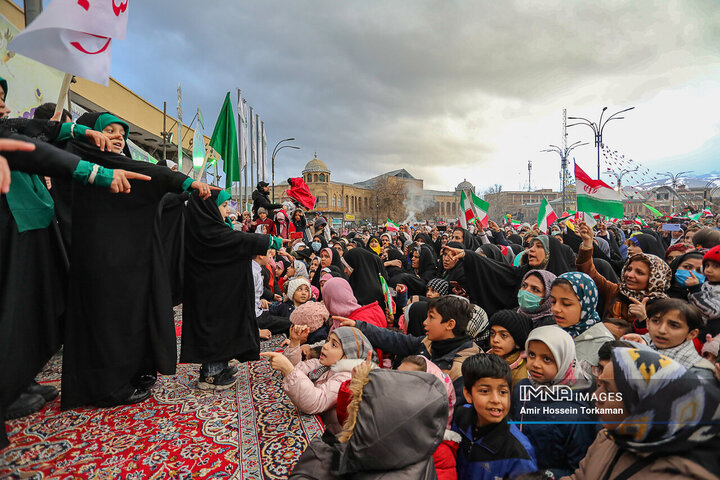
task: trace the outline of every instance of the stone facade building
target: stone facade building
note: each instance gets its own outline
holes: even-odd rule
[[[475,189],[468,181],[461,182],[454,191],[424,190],[423,180],[414,177],[405,169],[390,171],[364,181],[350,184],[331,180],[331,172],[327,165],[315,156],[302,171],[302,177],[313,195],[317,197],[315,209],[309,213],[321,212],[337,226],[343,223],[384,223],[387,217],[396,222],[411,221],[438,220],[453,221],[458,218],[460,189]],[[287,183],[283,182],[275,185],[275,200],[286,198]]]

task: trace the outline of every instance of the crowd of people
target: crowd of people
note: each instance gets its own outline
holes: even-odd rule
[[[681,229],[666,233],[659,224],[560,222],[543,233],[536,225],[502,226],[492,221],[466,229],[452,225],[401,225],[399,229],[373,226],[334,230],[320,213],[309,219],[298,202],[271,203],[267,183],[259,182],[249,211],[234,212],[229,194],[164,166],[132,161],[126,146],[129,125],[109,112],[86,114],[73,123],[67,112],[55,119],[53,104],[36,110],[36,119],[0,119],[0,367],[0,421],[35,412],[59,392],[33,379],[62,344],[63,359],[61,407],[94,406],[100,408],[146,401],[159,374],[174,374],[177,358],[172,306],[182,305],[183,323],[179,361],[199,364],[197,389],[220,392],[236,385],[237,361],[265,360],[282,378],[283,391],[302,413],[319,415],[325,426],[324,435],[311,441],[289,477],[297,479],[392,478],[401,479],[535,479],[720,478],[720,362],[720,217],[680,223]],[[283,351],[261,352],[260,339],[285,335]],[[0,81],[2,101],[8,93],[8,83]]]

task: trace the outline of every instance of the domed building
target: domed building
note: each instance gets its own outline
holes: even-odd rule
[[[414,177],[405,169],[390,171],[361,182],[350,184],[330,180],[331,169],[316,154],[304,167],[301,174],[311,193],[317,198],[315,209],[309,214],[320,212],[329,219],[334,227],[339,227],[344,223],[382,223],[388,218],[400,223],[412,214],[412,218],[419,220],[440,220],[453,221],[458,218],[460,191],[464,189],[475,189],[466,179],[458,185],[454,191],[424,190],[423,180]],[[283,182],[275,185],[275,200],[286,197],[287,182]],[[385,185],[382,193],[377,185]]]
[[[312,183],[325,183],[329,182],[330,171],[324,162],[323,162],[317,158],[317,153],[315,153],[314,158],[309,162],[306,165],[302,172],[303,178],[306,184],[310,185]]]
[[[468,179],[465,179],[457,185],[455,189],[456,192],[460,192],[463,190],[470,190],[474,192],[475,192],[475,188],[471,183],[466,180]]]

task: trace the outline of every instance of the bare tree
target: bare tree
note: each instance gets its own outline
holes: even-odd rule
[[[500,184],[494,184],[485,190],[482,195],[484,196],[489,194],[500,193],[502,190],[502,185]]]
[[[406,197],[406,191],[403,184],[390,177],[380,177],[374,184],[371,189],[373,206],[371,210],[372,216],[378,223],[384,223],[386,218],[388,218],[397,223],[403,220],[407,214],[404,204]]]

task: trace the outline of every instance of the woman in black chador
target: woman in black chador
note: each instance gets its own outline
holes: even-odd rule
[[[180,192],[195,188],[205,198],[210,196],[210,186],[164,167],[131,160],[127,144],[128,125],[111,114],[87,113],[80,117],[77,123],[106,133],[111,139],[112,152],[102,152],[93,146],[73,141],[68,144],[67,150],[107,168],[120,168],[150,175],[153,181],[137,183],[129,195],[113,196],[106,192],[77,185],[73,188],[70,286],[63,365],[61,407],[67,409],[83,405],[110,406],[140,402],[148,398],[157,373],[175,374],[177,353],[172,306],[171,287],[160,233],[155,222],[161,200],[167,192]]]

